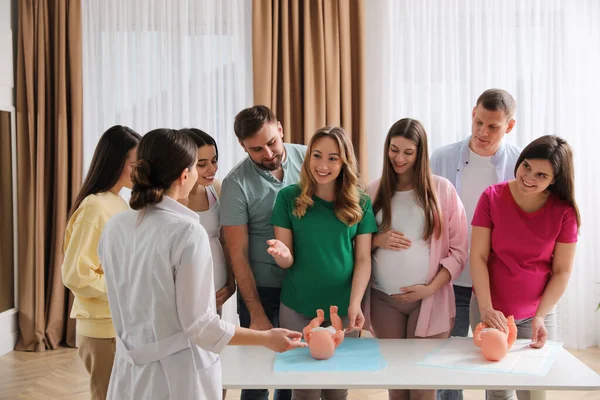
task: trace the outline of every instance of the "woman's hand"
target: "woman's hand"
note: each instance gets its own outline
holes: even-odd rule
[[[378,233],[374,235],[373,240],[373,247],[376,248],[378,247],[383,249],[399,251],[400,250],[404,250],[410,248],[413,243],[400,232],[393,230],[389,230],[389,231]]]
[[[218,291],[216,293],[216,304],[217,308],[221,307],[235,292],[236,288],[235,281],[232,279],[227,282],[225,286]]]
[[[480,308],[481,321],[488,325],[490,327],[495,328],[505,333],[509,333],[508,329],[507,320],[503,313],[499,311],[495,310],[491,307],[484,308]]]
[[[544,317],[539,316],[535,316],[532,321],[532,343],[529,345],[534,348],[542,348],[545,344],[548,337],[548,332],[544,321]]]
[[[302,333],[280,328],[273,328],[266,332],[266,338],[264,346],[276,352],[284,352],[296,348],[305,347],[309,344],[301,341]]]
[[[362,330],[365,322],[365,318],[361,308],[360,304],[356,305],[351,304],[348,309],[349,324],[346,330],[346,333],[354,331],[358,331]]]
[[[267,252],[272,255],[278,265],[283,268],[287,268],[291,265],[292,261],[292,255],[290,250],[282,241],[275,239],[267,240],[268,247]]]
[[[421,300],[432,295],[433,294],[430,285],[414,285],[407,287],[400,288],[400,293],[391,295],[392,298],[401,303],[410,303]]]

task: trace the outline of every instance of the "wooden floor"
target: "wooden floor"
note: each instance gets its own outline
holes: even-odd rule
[[[0,399],[63,399],[67,400],[84,399],[89,399],[88,390],[88,377],[83,365],[79,359],[75,349],[62,348],[57,350],[40,353],[12,352],[0,358]],[[557,391],[547,393],[547,400],[600,400],[600,392],[575,392]],[[584,351],[571,351],[574,355],[596,372],[600,373],[600,348],[590,348]],[[383,390],[350,390],[349,400],[387,400],[387,392]],[[465,391],[465,400],[485,399],[482,391]],[[228,400],[239,399],[239,391],[230,390],[227,396]]]

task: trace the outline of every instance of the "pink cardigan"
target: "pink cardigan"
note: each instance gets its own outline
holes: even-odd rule
[[[427,279],[428,283],[432,281],[441,267],[446,268],[452,277],[450,281],[432,295],[422,300],[415,335],[421,337],[429,337],[452,329],[452,319],[456,316],[455,300],[452,281],[460,275],[465,266],[468,255],[468,228],[466,214],[462,203],[453,185],[445,178],[434,175],[433,178],[443,216],[442,234],[438,240],[435,235],[431,237],[430,252],[430,264]],[[374,202],[380,179],[369,185],[368,192]],[[370,314],[368,308],[365,313]]]

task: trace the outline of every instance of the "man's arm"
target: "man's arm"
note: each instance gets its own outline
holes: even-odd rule
[[[243,298],[244,302],[250,313],[251,320],[250,329],[264,330],[271,329],[272,325],[267,317],[259,297],[253,273],[250,267],[248,252],[248,228],[246,223],[242,225],[228,226],[221,227],[227,244],[226,248],[234,275],[237,281],[238,288]]]

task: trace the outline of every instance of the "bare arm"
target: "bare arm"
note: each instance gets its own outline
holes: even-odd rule
[[[265,312],[259,297],[254,276],[250,267],[248,252],[248,229],[246,224],[242,225],[230,226],[223,226],[222,229],[226,244],[226,250],[229,255],[232,270],[238,284],[238,288],[249,311],[252,319],[267,319]]]
[[[225,303],[235,292],[235,279],[230,260],[229,253],[227,249],[226,243],[223,232],[222,226],[220,230],[219,240],[224,254],[226,266],[227,274],[227,279],[225,287],[221,288],[217,291],[217,307]],[[217,198],[220,198],[221,190],[221,182],[215,179],[213,186],[217,194]]]
[[[350,301],[350,305],[352,305],[360,307],[365,291],[371,277],[371,244],[372,234],[362,234],[356,236],[355,243],[355,261],[351,294]]]
[[[552,309],[556,304],[564,292],[566,288],[572,271],[576,245],[575,243],[566,243],[556,242],[554,252],[552,266],[552,274],[545,289],[532,322],[532,340],[531,347],[542,348],[545,344],[548,337],[548,331],[545,325],[545,317]]]
[[[365,322],[365,318],[361,308],[361,303],[367,286],[371,276],[371,245],[372,233],[356,235],[355,240],[355,258],[352,285],[350,298],[350,302],[348,310],[349,323],[347,331],[361,330]]]
[[[432,281],[427,285],[430,287],[431,295],[448,283],[451,279],[451,275],[449,271],[445,267],[441,267],[436,275]]]
[[[371,243],[371,251],[373,252],[378,248],[380,247],[380,243],[379,242],[382,235],[383,234],[378,232],[373,235]]]
[[[491,229],[477,226],[473,226],[472,230],[470,260],[471,275],[476,293],[479,309],[482,321],[492,327],[508,332],[507,321],[505,316],[500,312],[493,309],[491,298],[488,265],[488,261],[491,245]]]
[[[235,280],[229,253],[227,249],[227,245],[223,231],[223,227],[221,227],[219,239],[223,249],[226,261],[228,275],[227,284],[229,286],[235,286]],[[217,179],[215,179],[213,185],[219,199],[221,196],[221,182]]]
[[[231,263],[229,251],[227,249],[227,243],[224,236],[223,227],[221,227],[219,240],[223,249],[224,254],[225,258],[227,271],[228,275],[227,281],[227,285],[235,285],[235,280],[233,271]]]
[[[225,261],[225,265],[227,273],[227,278],[225,286],[218,288],[216,294],[216,298],[217,308],[221,307],[235,292],[236,288],[235,279],[230,260],[229,253],[227,249],[225,240],[224,239],[223,230],[221,227],[219,240],[221,244],[223,250]]]
[[[470,259],[471,276],[477,297],[479,308],[483,308],[492,307],[489,279],[489,274],[487,265],[490,251],[491,229],[482,227],[472,226],[472,233]]]
[[[228,275],[227,284],[228,286],[233,287],[235,286],[235,280],[232,268],[228,250],[227,249],[226,243],[223,231],[223,227],[221,227],[220,232],[219,240],[224,251],[225,258]],[[217,194],[217,197],[220,198],[221,194],[221,182],[217,179],[215,179],[213,185],[214,188]]]
[[[540,317],[545,318],[546,316],[558,302],[566,289],[570,276],[572,272],[576,246],[576,243],[563,243],[557,242],[555,246],[552,267],[552,275],[545,289],[541,300],[536,312],[536,317]]]

